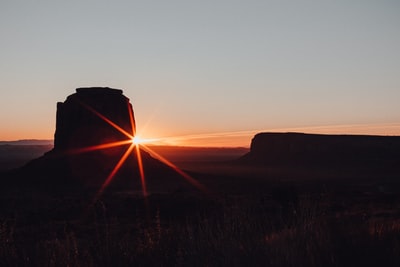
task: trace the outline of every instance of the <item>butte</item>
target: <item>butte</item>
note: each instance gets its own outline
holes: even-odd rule
[[[157,192],[171,192],[178,190],[193,188],[184,178],[186,174],[155,158],[141,148],[131,143],[136,131],[136,127],[133,109],[129,99],[124,95],[122,90],[105,87],[91,87],[89,88],[79,88],[63,102],[57,103],[56,127],[54,142],[54,148],[41,157],[31,161],[20,169],[15,170],[12,174],[14,182],[20,187],[58,193],[90,191],[124,192],[128,191],[146,194]]]

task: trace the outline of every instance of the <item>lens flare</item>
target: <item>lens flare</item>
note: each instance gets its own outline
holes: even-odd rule
[[[102,144],[91,146],[81,148],[71,149],[65,152],[68,154],[77,154],[95,151],[98,150],[106,149],[125,145],[133,143],[130,141],[132,140],[122,140],[124,141],[119,141]]]
[[[122,156],[112,171],[108,176],[107,178],[101,187],[98,193],[98,195],[101,195],[106,188],[110,183],[118,171],[122,166],[124,162],[125,162],[127,158],[131,153],[134,147],[134,146],[132,143]]]
[[[82,102],[79,102],[80,104],[90,111],[96,115],[104,121],[110,125],[123,134],[130,140],[134,137],[134,132],[131,134],[129,133],[125,130],[100,113],[90,106]],[[131,118],[132,115],[131,124],[133,124],[133,114],[131,115],[130,111],[129,113]],[[133,129],[136,127],[133,125],[131,125],[131,128]],[[129,108],[128,110],[130,110]]]
[[[136,134],[136,127],[134,122],[133,111],[130,105],[128,103],[128,110],[132,133],[131,134],[103,115],[90,106],[80,101],[80,104],[104,121],[123,134],[128,138],[124,140],[91,146],[69,150],[67,153],[74,154],[82,153],[115,147],[130,144],[126,151],[123,154],[113,169],[107,177],[101,186],[95,197],[94,201],[95,203],[112,181],[116,174],[121,168],[129,156],[135,150],[142,187],[142,192],[145,199],[148,195],[145,174],[141,152],[141,148],[155,158],[167,165],[180,175],[191,184],[203,192],[208,192],[207,188],[188,174],[160,155],[149,148],[143,143],[148,143],[160,140],[158,139],[145,139]]]
[[[136,132],[136,126],[135,124],[133,111],[132,106],[128,103],[127,102],[127,107],[129,115],[130,123],[132,132],[132,136],[135,136]]]

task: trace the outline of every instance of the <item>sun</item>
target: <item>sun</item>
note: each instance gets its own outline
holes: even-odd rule
[[[135,135],[132,139],[132,143],[135,145],[139,145],[144,143],[148,143],[150,141],[144,138],[140,138],[142,137],[136,135],[136,137]]]
[[[156,142],[160,140],[161,139],[155,138],[143,138],[139,135],[137,135],[131,138],[131,140],[132,144],[137,145],[147,144]]]
[[[140,137],[138,136],[133,136],[131,142],[132,140],[132,144],[136,145],[140,145],[141,142],[142,144]]]

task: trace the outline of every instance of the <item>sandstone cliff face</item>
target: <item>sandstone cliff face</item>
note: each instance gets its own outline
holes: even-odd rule
[[[59,150],[96,145],[112,141],[126,140],[127,137],[104,120],[98,115],[100,114],[114,123],[133,136],[135,133],[135,125],[132,106],[128,98],[124,96],[122,90],[100,87],[93,87],[91,88],[80,88],[76,89],[76,93],[67,97],[66,101],[57,103],[56,128],[55,134],[54,149]],[[132,121],[130,118],[130,111],[132,115]]]
[[[393,163],[400,162],[400,137],[396,136],[379,136],[357,135],[326,135],[314,134],[292,133],[258,133],[252,140],[250,152],[244,157],[244,161],[257,163],[272,164],[298,164],[309,163],[313,164],[346,163],[363,163],[384,161]]]

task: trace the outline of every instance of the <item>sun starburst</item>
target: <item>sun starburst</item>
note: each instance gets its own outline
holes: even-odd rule
[[[81,105],[121,133],[126,136],[127,139],[113,142],[106,143],[85,147],[72,149],[66,152],[69,154],[77,154],[116,147],[130,144],[129,145],[105,180],[96,194],[94,202],[99,198],[110,184],[129,156],[133,153],[135,153],[142,187],[142,193],[145,198],[148,196],[148,192],[146,182],[145,171],[143,165],[143,161],[141,153],[141,149],[142,149],[158,160],[164,163],[176,172],[191,184],[203,192],[207,191],[206,187],[188,174],[180,169],[175,165],[145,145],[145,143],[149,143],[160,140],[158,139],[149,139],[143,138],[136,134],[136,127],[135,125],[132,107],[128,104],[127,106],[131,128],[131,133],[130,133],[102,114],[86,103],[80,102]]]

